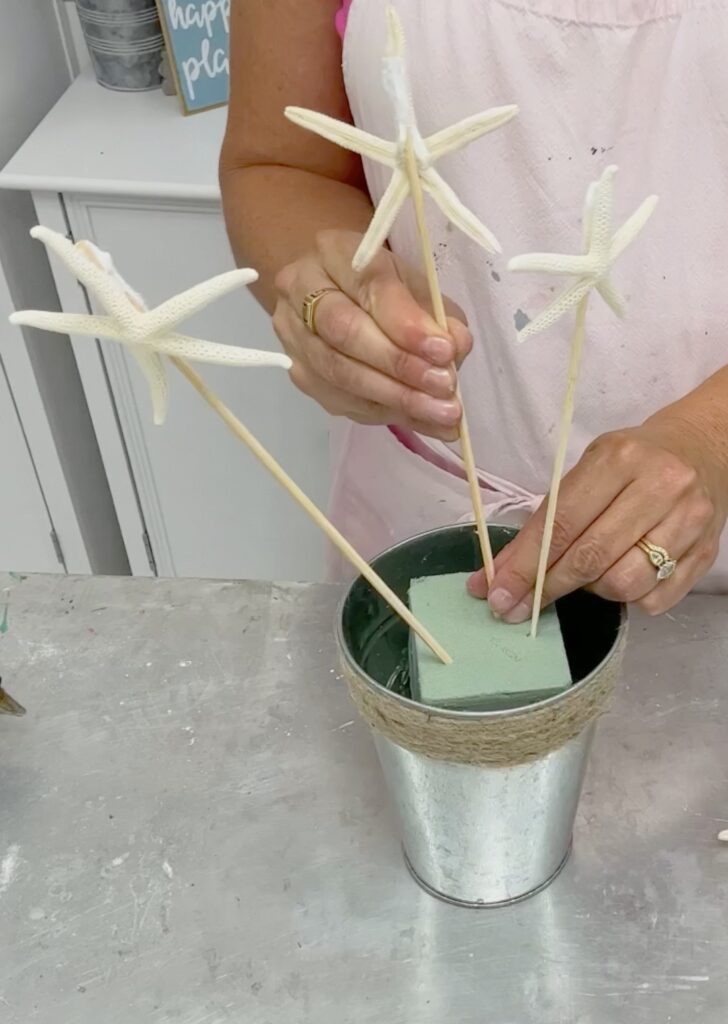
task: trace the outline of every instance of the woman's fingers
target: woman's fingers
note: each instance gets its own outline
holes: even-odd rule
[[[562,481],[549,556],[549,566],[555,564],[626,487],[633,477],[633,468],[593,445],[577,465]],[[503,616],[527,599],[535,584],[548,502],[544,501],[539,509],[499,558],[493,583],[487,598],[494,613]]]
[[[379,425],[384,424],[405,428],[426,436],[434,437],[451,442],[457,440],[458,432],[457,427],[433,429],[430,424],[397,414],[377,403],[356,398],[350,394],[322,381],[320,377],[300,363],[295,363],[290,372],[291,380],[299,390],[313,398],[332,416],[344,416],[362,425]]]
[[[403,277],[402,268],[391,252],[382,249],[366,269],[358,274],[352,270],[351,261],[358,242],[356,234],[335,231],[321,233],[318,240],[318,252],[324,270],[350,298],[366,312],[396,347],[440,367],[446,367],[463,360],[473,345],[467,327],[460,323],[456,339],[445,335],[429,311],[429,299],[421,294],[415,295]]]
[[[665,537],[660,543],[675,550],[675,557],[684,554],[700,536],[703,525],[685,526],[686,507],[672,505],[666,500],[645,501],[643,490],[639,483],[633,482],[627,486],[611,505],[592,523],[551,567],[545,578],[543,600],[544,607],[576,589],[588,587],[597,591],[597,580],[615,584],[613,600],[636,601],[647,594],[655,582],[655,571],[644,554],[634,545],[645,536]],[[534,594],[530,592],[521,602],[503,616],[507,622],[522,622],[531,615]]]
[[[448,399],[440,399],[411,387],[348,355],[326,340],[327,333],[312,335],[288,306],[276,312],[276,328],[294,362],[291,378],[298,387],[316,400],[332,415],[347,415],[362,422],[409,426],[416,422],[418,431],[445,440],[455,440],[461,413],[460,404],[451,392]],[[327,332],[326,319],[320,329],[317,314],[317,331]],[[336,299],[333,294],[325,299]]]
[[[473,342],[465,325],[455,318],[448,321],[452,337],[440,329],[428,311],[422,307],[403,278],[404,267],[388,251],[382,250],[363,273],[354,272],[350,263],[361,238],[352,232],[330,231],[319,234],[316,251],[279,272],[276,284],[281,297],[274,315],[274,327],[297,368],[291,378],[329,410],[362,419],[361,402],[368,403],[366,415],[376,424],[418,424],[419,431],[448,441],[456,438],[462,411],[457,395],[457,380],[454,363],[465,358]],[[304,325],[302,317],[304,302],[311,293],[327,289],[316,305],[315,334]],[[352,396],[347,407],[345,395]]]

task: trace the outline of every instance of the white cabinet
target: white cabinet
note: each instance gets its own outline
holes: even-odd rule
[[[136,366],[115,343],[71,339],[131,569],[135,573],[210,577],[318,580],[324,576],[324,541],[297,506],[170,366],[170,414],[164,427],[153,426],[148,391]],[[216,164],[224,123],[223,111],[215,111],[184,120],[173,100],[158,93],[130,95],[108,93],[83,74],[0,176],[0,186],[25,188],[33,194],[39,221],[79,239],[88,238],[112,254],[119,270],[151,306],[203,279],[233,267],[217,193]],[[197,366],[207,381],[318,503],[325,504],[328,490],[328,435],[326,417],[294,389],[283,371],[230,369]],[[278,346],[268,318],[247,291],[240,291],[211,306],[185,326],[191,334],[217,341],[270,349]],[[86,312],[87,296],[60,266],[53,267],[62,307],[69,312]]]
[[[0,567],[11,571],[56,573],[64,569],[53,542],[53,528],[3,367],[0,361],[0,435],[2,442],[0,461],[2,468],[2,526],[0,530]]]

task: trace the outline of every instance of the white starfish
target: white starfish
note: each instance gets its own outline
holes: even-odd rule
[[[623,318],[625,314],[624,302],[610,280],[609,274],[617,260],[638,235],[656,208],[658,196],[649,196],[618,230],[612,235],[612,217],[614,182],[617,167],[612,165],[605,169],[599,180],[590,184],[585,201],[583,220],[583,239],[584,253],[580,255],[541,253],[526,254],[512,258],[508,263],[509,270],[573,276],[577,279],[519,332],[518,337],[522,341],[552,326],[567,312],[578,305],[594,287],[618,317]]]
[[[254,270],[244,269],[230,271],[199,284],[150,310],[116,271],[110,256],[86,241],[74,244],[62,235],[42,226],[31,229],[32,237],[41,240],[94,296],[107,312],[106,316],[58,313],[30,310],[13,313],[10,318],[11,323],[59,333],[108,338],[126,345],[144,373],[150,388],[155,424],[164,423],[168,405],[168,385],[163,355],[199,362],[234,366],[290,368],[291,362],[286,355],[214,343],[177,333],[175,327],[214,301],[241,286],[251,284],[259,277]]]
[[[426,138],[422,137],[417,124],[406,61],[404,32],[396,11],[391,6],[388,10],[388,52],[384,59],[384,84],[392,100],[398,132],[396,141],[386,140],[321,113],[297,107],[286,107],[285,114],[289,120],[344,148],[371,159],[392,169],[392,179],[376,209],[374,217],[353,261],[354,270],[364,269],[387,239],[396,218],[410,192],[406,165],[408,144],[412,146],[423,187],[449,219],[467,235],[489,252],[500,252],[500,246],[494,235],[462,202],[433,166],[437,160],[464,147],[481,136],[505,124],[519,112],[516,105],[498,107],[469,117]]]

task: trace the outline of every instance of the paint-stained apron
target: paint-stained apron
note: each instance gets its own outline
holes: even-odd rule
[[[555,280],[506,272],[509,255],[534,250],[579,252],[581,208],[586,187],[609,162],[619,164],[615,224],[625,219],[649,192],[661,195],[659,209],[637,243],[621,259],[614,279],[629,301],[628,320],[620,323],[597,295],[590,306],[587,343],[568,458],[571,467],[596,435],[634,425],[691,390],[728,361],[728,0],[397,0],[409,41],[414,94],[422,131],[428,133],[486,107],[516,102],[522,111],[516,121],[442,161],[438,167],[463,200],[499,236],[505,256],[491,258],[429,208],[435,250],[443,289],[466,310],[476,344],[462,372],[462,383],[489,520],[519,524],[535,509],[548,485],[566,376],[570,329],[569,321],[518,347],[514,328],[551,300]],[[458,448],[339,421],[334,426],[332,516],[367,557],[418,531],[472,518]],[[353,0],[344,43],[345,80],[355,123],[376,134],[393,137],[392,111],[378,75],[385,34],[385,0]],[[389,241],[397,255],[418,263],[418,244],[410,211],[400,218]],[[719,561],[700,589],[728,590],[728,545],[723,543]],[[385,167],[366,165],[370,193],[379,200],[389,177]],[[332,576],[347,574],[337,561],[331,565]]]

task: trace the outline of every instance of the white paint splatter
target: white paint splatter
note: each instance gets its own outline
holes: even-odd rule
[[[721,831],[718,835],[718,839],[722,842],[728,842],[728,829],[726,829]]]
[[[193,663],[190,661],[180,661],[179,663],[179,667],[183,668],[188,667]]]
[[[0,864],[0,897],[2,897],[15,879],[20,856],[20,847],[16,843],[9,846],[5,856]]]
[[[111,862],[111,866],[115,867],[119,867],[126,861],[130,854],[131,853],[127,852],[126,853],[113,859]]]
[[[170,879],[172,879],[174,875],[173,870],[169,862],[165,860],[162,865],[162,869],[166,876]]]

